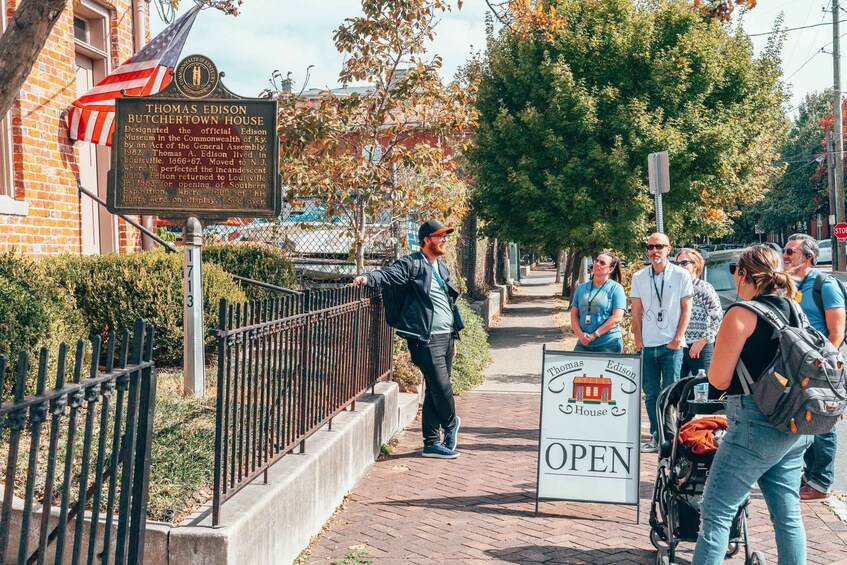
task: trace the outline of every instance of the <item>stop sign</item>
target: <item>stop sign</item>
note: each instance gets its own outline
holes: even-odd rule
[[[847,241],[847,223],[842,222],[835,225],[833,229],[833,232],[837,239],[841,242]]]

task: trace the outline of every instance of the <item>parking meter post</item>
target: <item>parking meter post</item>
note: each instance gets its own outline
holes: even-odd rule
[[[204,335],[201,248],[203,243],[201,222],[196,217],[188,217],[185,223],[183,232],[184,256],[184,392],[186,396],[202,397],[204,393]]]

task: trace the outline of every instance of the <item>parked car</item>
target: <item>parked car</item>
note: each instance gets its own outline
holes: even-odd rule
[[[720,299],[722,308],[725,310],[733,303],[739,300],[733,276],[729,270],[730,263],[735,262],[737,257],[740,253],[741,249],[714,251],[704,260],[704,269],[702,278],[714,287]],[[780,251],[780,269],[783,265]]]
[[[817,264],[832,264],[832,243],[830,239],[823,239],[817,241],[819,248],[819,255],[817,260]]]

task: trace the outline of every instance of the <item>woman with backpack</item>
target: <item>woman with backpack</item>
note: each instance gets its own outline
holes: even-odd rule
[[[801,516],[799,490],[804,453],[813,436],[785,432],[770,423],[751,396],[744,394],[744,387],[736,373],[736,366],[741,359],[755,382],[777,354],[779,343],[772,326],[749,309],[733,305],[727,311],[717,335],[712,364],[708,373],[710,385],[727,395],[728,430],[715,455],[705,487],[701,510],[701,528],[692,562],[696,565],[716,565],[723,562],[728,545],[731,523],[757,481],[773,521],[780,564],[803,565],[806,561],[806,536]],[[780,269],[780,257],[772,248],[762,245],[754,245],[743,250],[735,263],[729,265],[740,299],[761,304],[792,326],[800,326],[799,309],[792,306],[796,291],[794,280]]]

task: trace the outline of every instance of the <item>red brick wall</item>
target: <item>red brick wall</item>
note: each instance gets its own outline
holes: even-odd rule
[[[29,206],[27,216],[0,215],[0,253],[11,251],[33,257],[62,253],[80,253],[82,244],[80,201],[77,190],[78,150],[71,144],[63,116],[64,112],[76,97],[75,57],[73,27],[73,2],[68,2],[65,11],[55,25],[28,78],[12,111],[12,139],[16,198],[25,200]],[[111,11],[110,62],[112,70],[134,53],[132,4],[130,0],[112,0],[102,5]],[[140,238],[136,229],[120,220],[119,225],[119,246],[121,253],[139,249]],[[8,0],[9,17],[20,0]]]

